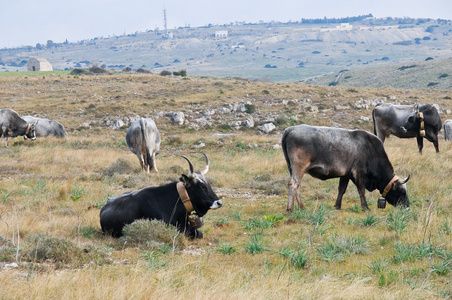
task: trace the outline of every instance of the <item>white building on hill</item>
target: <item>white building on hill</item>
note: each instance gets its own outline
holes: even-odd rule
[[[46,59],[42,58],[30,58],[27,63],[27,70],[30,71],[53,71],[53,67],[52,66]]]

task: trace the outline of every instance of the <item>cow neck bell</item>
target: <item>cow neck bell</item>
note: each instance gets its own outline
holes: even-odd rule
[[[188,217],[188,221],[190,225],[193,229],[198,229],[202,227],[203,225],[203,218],[198,216],[197,214],[190,214]]]
[[[393,177],[388,184],[387,184],[382,193],[382,197],[381,197],[378,199],[377,204],[378,208],[384,209],[386,206],[386,200],[385,198],[387,194],[388,194],[392,187],[394,182],[400,179],[399,178],[397,175],[394,175]]]
[[[386,207],[386,202],[385,198],[378,198],[377,205],[378,208],[383,209]]]
[[[423,114],[422,112],[418,112],[418,116],[420,120],[420,129],[419,133],[421,137],[425,137],[424,120]]]

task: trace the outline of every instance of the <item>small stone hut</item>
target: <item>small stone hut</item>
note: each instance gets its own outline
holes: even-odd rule
[[[30,71],[53,71],[53,67],[52,66],[46,59],[42,58],[30,58],[27,63],[27,70]]]

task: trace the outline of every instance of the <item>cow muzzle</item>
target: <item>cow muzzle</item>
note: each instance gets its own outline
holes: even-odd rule
[[[407,133],[407,129],[406,128],[402,126],[402,127],[399,128],[401,129],[403,133]]]
[[[211,205],[210,209],[217,209],[221,207],[223,206],[221,205],[223,205],[221,200],[217,200]]]

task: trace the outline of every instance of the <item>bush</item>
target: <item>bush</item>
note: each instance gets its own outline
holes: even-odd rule
[[[30,249],[26,250],[25,258],[26,260],[36,262],[44,262],[47,260],[51,260],[54,262],[58,262],[68,264],[72,263],[78,265],[80,265],[88,262],[92,259],[89,256],[85,255],[85,251],[70,241],[63,239],[49,236],[45,234],[37,234],[30,237]]]
[[[145,73],[147,74],[152,73],[150,71],[142,68],[140,68],[135,72],[140,73]]]
[[[128,161],[122,158],[119,158],[118,160],[109,167],[103,171],[103,174],[107,176],[112,176],[115,174],[127,174],[136,173],[134,165],[133,165]]]
[[[129,72],[133,70],[129,67],[127,67],[122,70],[124,72]]]
[[[150,250],[155,250],[162,249],[166,247],[173,247],[174,242],[174,248],[178,250],[182,250],[184,246],[184,235],[179,232],[176,227],[157,220],[152,220],[152,221],[141,219],[125,226],[123,230],[123,235],[121,238],[122,243],[134,247],[143,247]]]
[[[89,70],[91,73],[98,74],[103,74],[108,73],[108,70],[106,70],[102,68],[95,65],[91,67],[90,66]]]
[[[75,68],[77,69],[73,69],[70,73],[70,75],[79,75],[88,73],[89,72],[85,69]]]
[[[173,72],[173,75],[176,76],[186,77],[187,75],[187,74],[186,70],[181,70],[178,72]]]
[[[164,70],[160,72],[160,75],[163,76],[168,76],[173,74],[169,71],[165,70]]]

